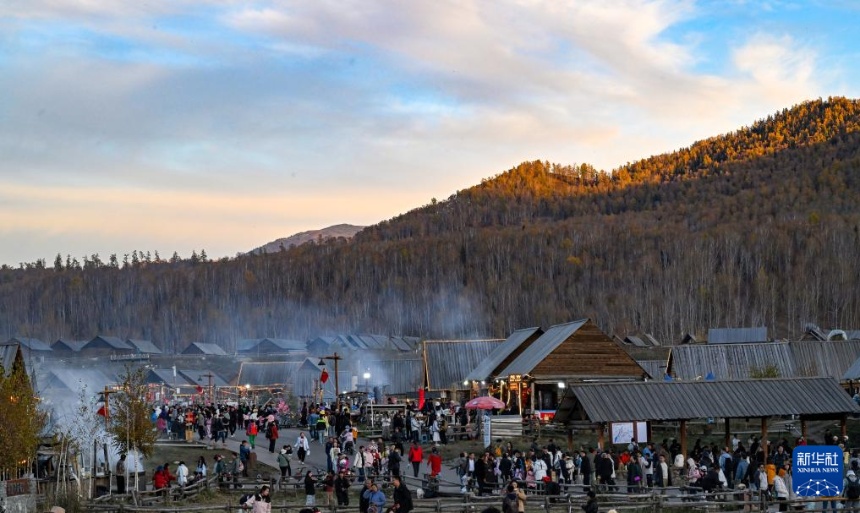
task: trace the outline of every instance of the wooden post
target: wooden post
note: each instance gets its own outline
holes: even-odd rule
[[[843,416],[840,421],[840,430],[841,438],[839,442],[843,443],[845,438],[847,434],[847,417]]]
[[[568,451],[572,451],[573,449],[573,429],[568,427],[567,432],[567,443]]]
[[[687,457],[687,435],[686,420],[680,420],[680,434],[681,452],[685,461],[686,461]]]
[[[764,460],[766,464],[769,453],[769,442],[767,438],[768,436],[768,426],[767,417],[761,417],[761,445],[764,452]]]
[[[731,450],[732,446],[731,445],[730,419],[730,417],[729,419],[728,417],[724,419],[725,433],[725,447],[727,447]]]
[[[535,414],[535,383],[533,380],[530,384],[530,404],[531,414],[534,418]]]
[[[603,423],[599,423],[601,424],[598,424],[598,441],[597,443],[598,449],[602,450],[604,446],[605,425]]]
[[[803,437],[804,441],[808,443],[808,429],[807,422],[805,419],[801,419],[801,436]]]

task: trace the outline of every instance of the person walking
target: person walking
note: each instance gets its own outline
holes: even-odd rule
[[[126,494],[126,454],[122,454],[116,464],[116,472],[117,494]]]
[[[309,455],[309,440],[305,436],[304,432],[300,432],[300,433],[294,445],[297,452],[297,455],[301,463],[304,464],[306,456]]]
[[[269,441],[269,452],[274,454],[277,441],[279,437],[277,422],[272,420],[267,424],[266,433],[266,437]]]
[[[311,507],[315,506],[316,480],[311,471],[307,471],[304,481],[304,485],[306,496],[306,505]]]
[[[420,466],[424,459],[423,454],[423,449],[419,444],[417,440],[414,440],[409,450],[408,457],[409,461],[412,463],[414,476],[416,478],[419,476]]]
[[[263,485],[258,493],[253,496],[252,503],[252,513],[271,513],[271,506],[270,487],[267,485]]]
[[[258,430],[256,422],[252,421],[249,423],[246,431],[247,439],[251,449],[255,449],[255,441],[258,434]]]
[[[338,473],[338,476],[335,480],[334,484],[337,501],[338,506],[349,506],[349,491],[351,483],[346,476],[346,471],[342,470]]]
[[[362,494],[363,499],[367,501],[367,510],[360,513],[383,513],[386,501],[386,497],[384,493],[379,490],[377,484],[372,481],[368,481],[367,488]]]
[[[413,508],[412,495],[399,475],[392,478],[392,483],[394,487],[392,498],[393,504],[392,508],[398,513],[409,513]]]
[[[291,476],[291,459],[292,449],[289,444],[283,446],[277,458],[277,462],[281,473],[281,480],[285,479]]]

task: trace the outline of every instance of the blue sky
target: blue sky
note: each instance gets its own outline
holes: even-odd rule
[[[822,96],[858,96],[860,49],[856,27],[860,12],[853,2],[727,1],[427,1],[217,1],[35,0],[5,4],[0,22],[0,248],[0,263],[15,265],[57,255],[124,254],[136,249],[186,255],[203,248],[212,257],[230,256],[292,233],[341,223],[372,224],[452,194],[527,160],[540,159],[565,164],[589,163],[605,170],[742,127],[779,109]]]

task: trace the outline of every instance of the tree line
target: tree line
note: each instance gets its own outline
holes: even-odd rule
[[[775,338],[796,338],[809,321],[825,327],[860,328],[860,302],[856,285],[860,239],[860,106],[855,100],[832,98],[804,103],[733,132],[605,172],[586,164],[564,165],[538,161],[524,163],[467,189],[361,231],[353,240],[335,239],[278,252],[210,261],[203,253],[163,260],[147,253],[97,264],[93,255],[76,266],[74,258],[58,256],[53,267],[31,265],[0,269],[0,335],[88,339],[98,334],[151,339],[167,350],[179,350],[192,341],[216,342],[230,351],[241,338],[308,338],[329,333],[366,332],[433,337],[505,337],[514,329],[591,317],[608,333],[647,332],[670,344],[689,332],[701,336],[711,327],[767,326]]]

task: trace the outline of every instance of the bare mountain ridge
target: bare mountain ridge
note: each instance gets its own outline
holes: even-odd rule
[[[312,241],[321,241],[329,239],[343,238],[350,239],[358,232],[366,227],[347,224],[339,224],[321,229],[302,232],[283,238],[278,239],[250,251],[250,253],[256,254],[261,253],[274,253],[280,251],[282,246],[285,249],[289,249],[294,246],[300,246]]]

